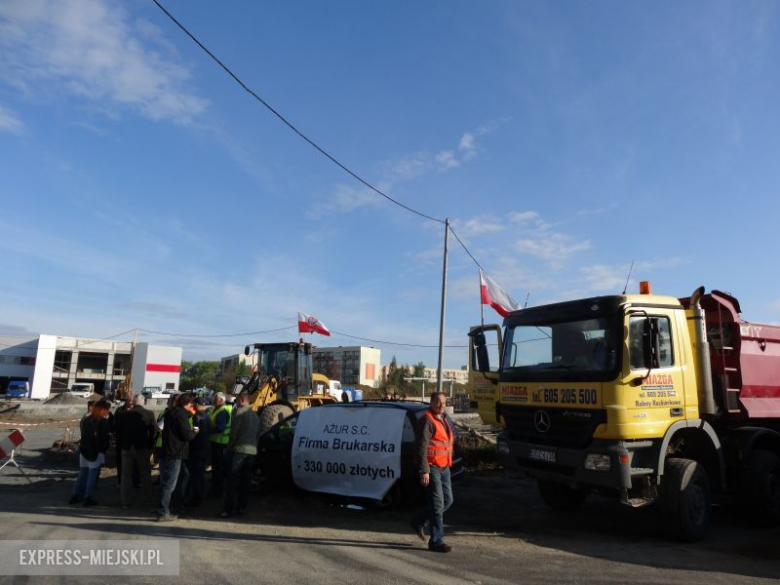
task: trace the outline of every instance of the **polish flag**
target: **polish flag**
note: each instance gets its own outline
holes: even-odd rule
[[[480,270],[481,294],[481,303],[489,305],[499,313],[502,317],[506,317],[510,311],[520,310],[520,307],[517,302],[496,284],[496,283]]]
[[[326,336],[330,336],[330,332],[322,322],[317,317],[298,312],[298,325],[299,333],[318,333]]]

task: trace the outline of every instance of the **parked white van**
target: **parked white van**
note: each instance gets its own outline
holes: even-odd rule
[[[95,393],[94,383],[74,383],[71,387],[67,392],[72,395],[84,398],[88,398]]]

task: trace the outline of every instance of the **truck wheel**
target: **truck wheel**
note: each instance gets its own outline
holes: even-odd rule
[[[670,458],[665,461],[664,473],[660,489],[660,501],[665,529],[673,538],[689,542],[700,540],[708,530],[711,514],[711,495],[708,477],[703,466],[694,460],[679,458]]]
[[[742,491],[742,497],[750,518],[756,525],[769,527],[780,523],[780,457],[771,451],[763,450],[755,450],[749,458]]]
[[[539,493],[542,499],[549,508],[560,511],[574,511],[581,508],[587,496],[587,492],[582,489],[573,489],[566,485],[552,481],[538,480],[537,483]]]
[[[284,404],[273,404],[265,407],[259,412],[260,428],[260,433],[263,433],[271,427],[285,418],[293,414],[293,409]]]

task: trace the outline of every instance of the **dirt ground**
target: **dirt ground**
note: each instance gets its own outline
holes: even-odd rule
[[[684,544],[668,541],[659,529],[654,508],[632,510],[606,499],[592,497],[578,514],[553,513],[544,506],[532,481],[513,480],[494,470],[471,473],[455,486],[455,506],[446,514],[448,541],[455,549],[448,555],[430,553],[409,529],[410,507],[379,511],[338,502],[325,496],[294,491],[254,491],[246,517],[228,521],[216,518],[221,503],[212,499],[172,524],[157,524],[147,508],[121,509],[114,471],[106,469],[95,496],[102,504],[94,508],[67,505],[76,466],[65,462],[55,465],[41,459],[42,448],[64,429],[48,426],[28,428],[28,450],[22,459],[34,476],[35,484],[11,480],[14,472],[0,474],[0,511],[4,540],[151,539],[174,539],[181,543],[181,579],[193,583],[495,583],[660,583],[679,582],[708,584],[776,582],[780,575],[780,528],[759,530],[744,524],[736,508],[716,507],[710,533],[702,543]],[[66,578],[34,578],[36,582],[71,582]],[[155,583],[163,578],[136,578],[132,581]],[[78,578],[79,582],[105,582],[105,578]],[[24,582],[24,578],[0,578],[0,582]]]

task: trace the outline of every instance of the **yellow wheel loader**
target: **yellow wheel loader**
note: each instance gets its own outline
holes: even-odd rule
[[[249,404],[260,418],[261,433],[278,422],[297,411],[314,406],[336,402],[335,398],[325,394],[314,393],[313,389],[321,384],[328,389],[329,381],[325,376],[312,373],[312,345],[302,342],[254,344],[245,347],[245,355],[257,354],[251,377],[245,376],[237,378],[234,393],[245,392],[249,394]]]

